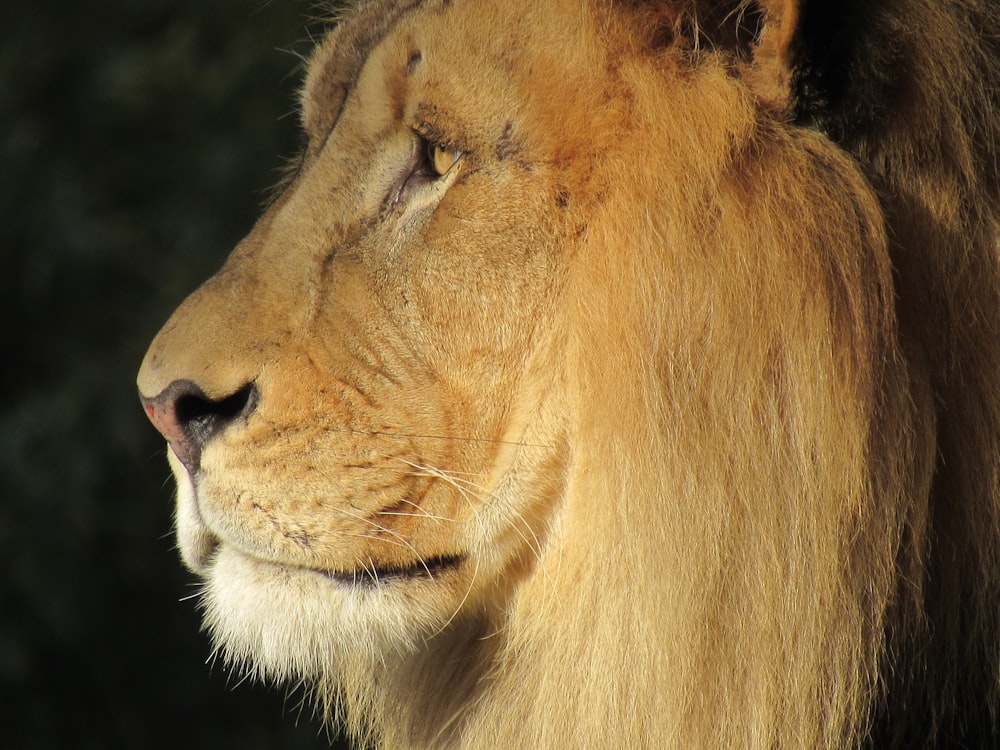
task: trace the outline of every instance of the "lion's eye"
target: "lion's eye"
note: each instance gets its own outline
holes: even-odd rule
[[[438,137],[436,133],[426,135],[417,130],[418,148],[415,154],[415,161],[405,165],[399,176],[399,183],[390,189],[386,206],[391,208],[407,201],[425,186],[435,185],[441,180],[440,186],[446,187],[450,180],[442,180],[447,174],[455,175],[456,165],[465,158],[466,152],[452,146],[443,145],[446,141]],[[444,194],[439,191],[438,198]]]
[[[437,177],[443,176],[458,162],[462,155],[461,151],[438,143],[428,142],[426,147],[428,163]]]

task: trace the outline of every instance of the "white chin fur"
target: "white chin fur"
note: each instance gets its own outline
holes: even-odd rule
[[[368,671],[396,655],[412,652],[416,645],[446,623],[451,613],[433,605],[437,598],[427,591],[418,592],[405,585],[361,589],[335,582],[317,572],[278,565],[249,557],[228,545],[220,545],[207,571],[203,604],[206,623],[220,652],[228,662],[240,666],[258,677],[281,681],[337,677],[344,672]]]

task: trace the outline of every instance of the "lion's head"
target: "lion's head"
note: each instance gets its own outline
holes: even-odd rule
[[[590,2],[375,0],[358,5],[322,40],[310,62],[301,100],[304,147],[287,185],[220,271],[181,306],[153,342],[138,377],[145,410],[166,439],[178,489],[177,530],[184,562],[204,579],[206,621],[225,656],[268,678],[308,682],[357,736],[398,747],[834,747],[993,731],[998,659],[1000,336],[996,195],[997,65],[975,29],[997,28],[994,12],[969,2],[939,11],[905,1],[905,23],[880,3],[848,3],[843,15],[808,2]]]

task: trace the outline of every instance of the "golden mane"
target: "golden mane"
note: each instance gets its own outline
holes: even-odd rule
[[[214,549],[229,539],[213,528],[182,547],[190,565],[208,578],[207,619],[225,656],[273,679],[305,680],[359,742],[399,748],[713,747],[800,748],[986,746],[996,741],[1000,646],[1000,9],[985,0],[820,3],[801,1],[539,4],[393,3],[375,0],[348,13],[317,53],[303,97],[306,122],[333,122],[369,92],[363,72],[394,58],[390,37],[410,51],[406,70],[435,64],[420,31],[444,23],[467,64],[444,69],[427,94],[462,84],[480,60],[504,59],[506,77],[474,81],[514,111],[487,165],[508,165],[537,188],[510,208],[511,247],[558,246],[562,260],[541,270],[523,257],[551,303],[542,303],[492,444],[489,469],[465,484],[439,469],[473,508],[458,556],[420,557],[424,567],[476,564],[443,617],[432,594],[399,595],[397,609],[327,603],[304,583],[281,589],[274,610],[290,612],[287,623],[259,613],[259,595],[231,583],[243,569]],[[178,388],[214,419],[239,414],[249,429],[268,396],[266,378],[238,392],[232,360],[216,375],[175,344],[192,315],[214,300],[270,242],[271,224],[324,211],[307,186],[313,150],[306,150],[302,170],[224,272],[189,301],[152,347],[140,379],[149,414],[172,445],[181,494],[206,500],[191,429],[176,422]],[[366,259],[365,233],[333,217],[322,231]],[[259,372],[294,362],[270,338]],[[465,140],[421,133],[457,155],[477,152]],[[465,233],[464,213],[452,208],[440,231]],[[279,283],[261,305],[293,309]],[[453,326],[456,341],[480,335],[470,317]],[[396,556],[380,567],[368,556],[373,577],[403,569]],[[461,192],[455,201],[474,214],[477,197]],[[278,371],[277,382],[296,394],[297,378]],[[317,535],[305,526],[295,531],[308,547]]]

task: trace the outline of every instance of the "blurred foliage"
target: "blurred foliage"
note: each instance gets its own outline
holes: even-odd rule
[[[192,577],[180,567],[171,534],[172,496],[162,443],[143,419],[133,380],[145,348],[172,308],[216,267],[251,224],[283,160],[297,145],[294,95],[301,53],[308,54],[307,2],[240,0],[108,0],[98,3],[44,1],[11,6],[0,29],[0,536],[0,700],[5,718],[0,744],[5,748],[326,748],[325,732],[295,696],[242,684],[220,664],[206,666],[211,647],[199,624]]]

